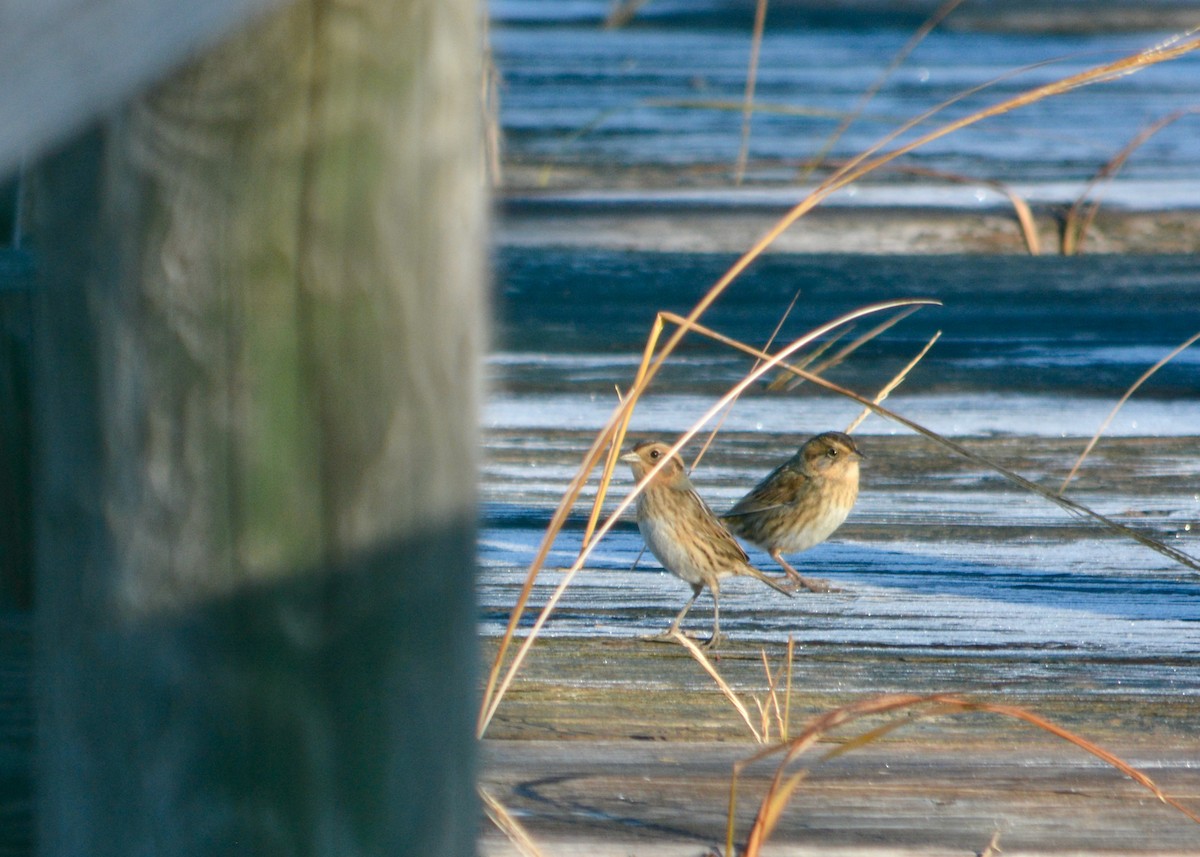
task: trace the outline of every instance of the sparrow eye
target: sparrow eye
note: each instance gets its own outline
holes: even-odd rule
[[[831,458],[836,458],[840,452],[836,448],[830,448],[826,454]]]
[[[661,454],[659,450],[651,450],[649,455],[652,460],[657,460]]]

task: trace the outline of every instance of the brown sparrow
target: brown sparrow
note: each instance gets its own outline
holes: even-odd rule
[[[828,582],[803,577],[781,555],[803,551],[823,541],[844,522],[857,498],[860,454],[853,439],[845,433],[833,431],[818,435],[805,442],[796,454],[773,471],[721,517],[731,531],[767,551],[785,570],[794,588],[801,586],[815,592],[830,591]]]
[[[721,641],[719,626],[719,578],[735,575],[751,576],[790,596],[789,590],[749,564],[748,556],[693,488],[681,460],[677,455],[671,457],[638,497],[637,506],[638,527],[649,549],[666,570],[692,586],[693,594],[666,632],[646,639],[665,641],[672,637],[706,585],[713,596],[713,634],[703,645],[708,649]],[[635,479],[640,481],[670,450],[669,444],[645,440],[620,458],[630,465]]]

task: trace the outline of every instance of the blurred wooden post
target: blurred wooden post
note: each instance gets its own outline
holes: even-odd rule
[[[472,592],[485,200],[481,172],[477,6],[466,0],[307,0],[275,14],[204,55],[32,170],[41,271],[36,294],[35,395],[40,467],[37,474],[38,844],[46,855],[452,855],[474,853],[475,612]]]
[[[0,613],[29,611],[32,603],[32,561],[31,409],[29,374],[30,352],[30,300],[31,264],[27,254],[18,247],[19,231],[14,222],[16,214],[17,184],[15,180],[0,183]]]

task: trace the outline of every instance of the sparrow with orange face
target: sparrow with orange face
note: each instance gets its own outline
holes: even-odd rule
[[[649,549],[665,569],[692,586],[693,594],[666,632],[646,639],[665,641],[678,631],[681,622],[706,586],[710,589],[713,599],[713,632],[703,647],[710,648],[722,640],[719,625],[719,580],[724,577],[739,575],[751,576],[786,594],[791,592],[749,564],[748,556],[693,488],[682,462],[677,455],[671,456],[638,497],[637,508],[638,527]],[[632,451],[622,456],[621,460],[629,464],[635,478],[639,481],[666,456],[671,446],[662,442],[646,441],[636,445]]]
[[[842,432],[831,431],[816,436],[807,441],[792,458],[780,465],[721,517],[730,531],[767,551],[785,570],[794,588],[803,587],[815,592],[829,591],[832,587],[825,581],[802,577],[781,555],[803,551],[823,541],[845,521],[858,496],[860,454],[852,437]]]

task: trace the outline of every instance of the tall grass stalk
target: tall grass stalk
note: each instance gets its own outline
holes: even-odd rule
[[[880,335],[919,309],[921,307],[907,307],[866,332],[838,350],[832,355],[809,369],[813,374],[821,375],[844,362],[853,352]],[[791,390],[803,383],[803,379],[797,378],[791,373],[785,371],[778,373],[777,379],[767,388],[772,390],[779,389]],[[810,354],[803,362],[793,364],[805,369],[824,353],[825,349],[823,347]],[[832,345],[836,340],[830,340],[828,344]]]
[[[1084,239],[1098,212],[1101,204],[1101,195],[1092,193],[1100,182],[1113,179],[1131,155],[1153,136],[1184,117],[1200,114],[1200,108],[1193,107],[1178,110],[1152,124],[1137,135],[1094,176],[1068,211],[1064,221],[1062,236],[1062,255],[1075,255],[1081,252]]]
[[[740,186],[744,177],[748,156],[751,126],[754,110],[754,98],[761,46],[764,31],[768,0],[757,0],[750,55],[748,66],[743,103],[741,136],[734,174],[734,184]]]
[[[698,465],[716,437],[728,415],[732,412],[733,404],[732,402],[713,427],[694,458],[690,469],[694,470]],[[801,295],[799,288],[794,294],[791,301],[780,317],[762,349],[765,352],[769,351],[782,329],[786,321],[790,316]],[[755,367],[759,364],[756,360]]]
[[[1099,759],[1152,793],[1159,801],[1176,810],[1192,821],[1200,825],[1200,815],[1163,791],[1151,778],[1109,751],[1029,710],[1017,706],[993,704],[946,694],[923,695],[895,694],[871,698],[827,712],[813,719],[796,739],[758,752],[749,758],[735,763],[731,780],[726,842],[727,853],[733,854],[738,781],[743,771],[749,766],[777,754],[783,754],[752,823],[742,855],[746,857],[759,857],[762,848],[776,828],[797,787],[811,774],[811,767],[789,773],[790,766],[828,733],[871,715],[893,715],[893,719],[853,740],[854,748],[860,747],[912,722],[911,713],[921,717],[984,713],[1024,722],[1065,741]]]
[[[1055,491],[1040,485],[936,432],[859,394],[786,362],[780,362],[781,369],[792,372],[818,386],[858,402],[880,416],[905,426],[960,456],[996,472],[1021,488],[1044,498],[1076,516],[1093,519],[1114,532],[1134,540],[1194,571],[1200,572],[1200,560],[1109,518],[1079,502],[1062,496]],[[763,353],[752,347],[696,323],[695,331],[755,356],[759,356]],[[671,313],[661,313],[668,320],[674,320]]]
[[[485,812],[494,825],[505,834],[516,849],[525,857],[543,857],[542,853],[532,838],[525,829],[507,809],[486,789],[480,786],[477,790],[483,804]]]
[[[714,681],[745,723],[756,743],[763,744],[772,743],[772,721],[782,741],[787,742],[789,733],[788,721],[792,681],[794,646],[790,635],[783,662],[776,670],[772,670],[765,648],[760,651],[767,686],[765,698],[753,696],[759,715],[759,726],[755,726],[747,708],[700,647],[683,633],[676,631],[673,637],[682,644]],[[779,698],[780,676],[785,676],[784,700],[781,705]]]
[[[749,710],[712,664],[710,660],[703,652],[696,643],[681,632],[677,631],[671,636],[687,650],[715,682],[722,693],[730,702],[738,713],[754,738],[755,742],[761,744],[767,743],[769,733],[766,727],[760,729],[756,727],[750,714]]]
[[[915,367],[925,356],[941,336],[940,330],[935,333],[921,350],[872,400],[875,405],[879,405],[887,399],[888,395],[898,387]],[[872,412],[870,408],[865,408],[844,430],[848,434],[852,433]]]
[[[1017,218],[1029,254],[1034,256],[1041,255],[1041,242],[1032,210],[1027,201],[1004,182],[993,179],[984,179],[941,170],[916,167],[907,167],[902,171],[906,174],[931,178],[955,184],[968,185],[981,185],[1007,198]]]
[[[1151,377],[1160,369],[1178,355],[1200,339],[1199,331],[1178,346],[1148,369],[1128,388],[1103,421],[1072,467],[1059,489],[1059,495],[1063,494],[1083,463],[1123,405],[1143,383]]]
[[[896,71],[927,36],[952,12],[961,4],[964,0],[946,0],[913,34],[892,59],[884,70],[859,98],[855,106],[841,121],[822,146],[801,175],[800,180],[804,181],[823,164],[829,153],[849,128],[856,121],[892,75]]]

